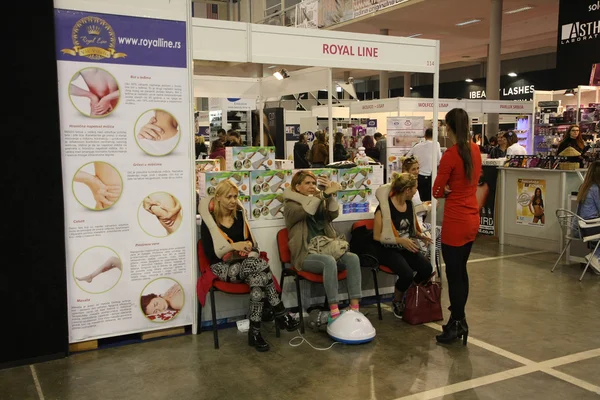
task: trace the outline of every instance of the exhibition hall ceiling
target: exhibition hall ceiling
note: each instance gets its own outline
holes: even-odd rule
[[[374,14],[333,26],[329,29],[356,33],[379,34],[381,29],[389,29],[389,35],[407,37],[413,35],[426,39],[436,39],[441,41],[441,64],[453,64],[454,68],[462,63],[469,64],[487,59],[487,47],[489,43],[490,25],[490,0],[424,0],[414,2],[410,1],[401,5],[382,10]],[[555,52],[557,43],[558,17],[558,0],[504,0],[503,6],[502,59],[517,58]],[[530,10],[509,14],[505,12],[521,9],[526,7],[534,7]],[[479,19],[480,22],[460,26],[456,24]]]

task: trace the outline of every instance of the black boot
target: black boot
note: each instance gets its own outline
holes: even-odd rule
[[[293,332],[299,327],[300,323],[299,319],[294,319],[288,312],[281,301],[279,304],[273,307],[274,312],[275,316],[275,322],[279,329],[285,330],[289,332]]]
[[[275,314],[273,308],[268,302],[268,301],[263,300],[262,318],[262,322],[270,322],[274,320],[275,316]]]
[[[251,322],[250,328],[248,332],[248,342],[249,346],[253,346],[256,350],[260,352],[264,352],[269,351],[270,347],[268,343],[264,339],[261,334],[260,325],[260,321],[259,323]]]
[[[463,338],[463,345],[467,345],[468,331],[468,326],[465,318],[458,320],[451,317],[449,323],[446,325],[442,334],[436,336],[437,343],[449,344],[459,338]]]
[[[446,325],[442,325],[443,332],[446,332],[447,328],[447,327],[452,326],[455,321],[453,317],[451,315],[450,317],[447,324]]]

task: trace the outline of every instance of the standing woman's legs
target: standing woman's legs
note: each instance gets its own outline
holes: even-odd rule
[[[446,267],[446,272],[448,283],[449,298],[450,299],[453,320],[461,320],[465,318],[465,307],[469,291],[469,283],[467,269],[467,264],[473,242],[471,242],[459,247],[442,244],[442,251]]]

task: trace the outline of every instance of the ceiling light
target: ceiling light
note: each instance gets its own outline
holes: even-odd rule
[[[455,25],[460,27],[476,23],[481,22],[481,20],[479,19],[475,19],[463,22],[462,22]]]
[[[416,34],[414,34],[407,37],[410,38],[416,38],[414,37],[422,36],[422,34],[420,33]]]
[[[410,90],[413,90],[413,87],[410,87]]]
[[[278,80],[282,80],[289,77],[287,70],[283,69],[278,70],[273,73],[273,76]]]
[[[472,83],[473,81],[473,79],[469,78],[468,77],[465,81],[469,83]]]
[[[342,88],[339,86],[336,87],[336,92],[341,93],[342,92]]]
[[[526,11],[533,9],[534,8],[530,6],[526,6],[524,7],[508,11],[505,11],[504,14],[514,14]]]
[[[564,94],[566,96],[575,96],[575,90],[573,89],[567,89]]]
[[[268,67],[268,69],[272,69],[277,67],[274,65],[272,65]]]
[[[507,76],[513,77],[517,77],[517,73],[513,72],[511,72],[507,74],[509,75]]]

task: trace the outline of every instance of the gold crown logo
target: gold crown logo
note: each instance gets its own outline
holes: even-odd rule
[[[101,33],[101,29],[100,27],[95,25],[92,25],[87,28],[87,30],[88,34],[93,35],[100,35]]]

